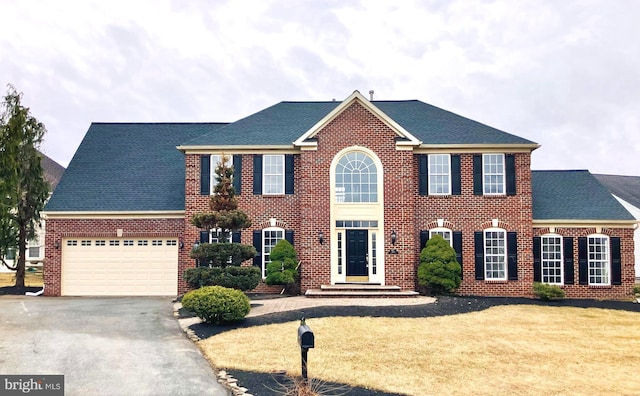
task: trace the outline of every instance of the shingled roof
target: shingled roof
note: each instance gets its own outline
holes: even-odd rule
[[[606,187],[607,187],[612,194],[638,208],[640,208],[640,176],[631,176],[611,175],[595,174],[594,176]]]
[[[44,153],[40,152],[42,158],[42,162],[41,162],[45,178],[50,186],[50,191],[54,191],[63,175],[65,168],[61,165],[46,155]]]
[[[532,171],[532,178],[533,220],[634,220],[634,218],[588,170],[563,170],[561,171]]]
[[[208,133],[226,125],[222,123],[92,123],[45,209],[47,212],[88,211],[184,211],[185,187],[185,168],[184,155],[175,147],[183,142]]]
[[[325,116],[342,103],[333,100],[332,102],[282,102],[226,126],[219,130],[185,142],[184,146],[262,145],[289,145],[304,134]],[[373,101],[372,103],[410,133],[425,144],[536,144],[531,141],[505,132],[417,100],[407,101]]]

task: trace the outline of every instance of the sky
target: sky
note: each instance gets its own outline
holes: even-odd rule
[[[108,1],[32,0],[0,0],[0,91],[4,94],[9,83],[23,94],[22,103],[48,128],[41,151],[66,167],[92,122],[233,122],[281,101],[305,101],[344,100],[356,89],[368,98],[371,89],[375,100],[420,100],[541,144],[532,156],[532,169],[588,169],[593,173],[640,176],[640,0],[400,1],[318,1],[112,0]]]

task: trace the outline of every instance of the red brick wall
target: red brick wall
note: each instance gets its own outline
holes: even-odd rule
[[[612,237],[621,237],[621,245],[622,285],[600,286],[595,286],[579,285],[578,237],[586,237],[592,234],[598,234],[596,228],[556,228],[553,233],[566,237],[574,238],[573,248],[574,266],[574,284],[561,286],[568,298],[620,299],[632,298],[633,294],[633,287],[635,283],[634,254],[634,250],[633,229],[606,228],[602,229],[600,233]],[[533,236],[540,236],[550,232],[549,228],[534,228],[533,232]]]
[[[61,292],[61,248],[55,249],[55,243],[62,243],[62,238],[73,237],[117,237],[117,230],[122,228],[124,237],[182,237],[184,229],[184,223],[181,218],[169,219],[164,218],[156,219],[61,219],[51,218],[47,220],[45,241],[46,245],[44,271],[45,295],[50,296],[59,296]],[[182,274],[184,270],[184,258],[188,253],[188,247],[179,251],[178,286],[180,290],[184,290],[186,286],[183,280]]]
[[[437,227],[436,219],[443,219],[447,228],[462,232],[463,244],[462,260],[463,279],[458,293],[465,295],[529,296],[533,277],[532,234],[532,214],[530,153],[514,153],[516,166],[516,196],[485,196],[473,194],[473,154],[461,153],[462,194],[457,196],[418,196],[416,202],[416,219],[414,231],[414,237],[419,245],[419,231]],[[491,228],[493,219],[499,219],[498,227],[517,234],[518,246],[518,281],[495,281],[475,280],[475,263],[474,232]],[[414,179],[418,178],[418,163],[414,162]],[[415,250],[414,262],[419,263],[419,248]],[[414,189],[414,194],[418,195],[418,190]]]

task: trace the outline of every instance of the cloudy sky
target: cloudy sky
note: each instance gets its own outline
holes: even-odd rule
[[[0,0],[0,82],[4,94],[8,82],[24,93],[23,102],[49,130],[42,151],[66,167],[91,122],[187,122],[234,121],[283,100],[342,100],[357,89],[366,96],[371,88],[379,100],[417,99],[542,144],[533,154],[533,169],[588,169],[595,173],[640,175],[640,0],[525,1],[332,1],[218,1],[180,0],[74,1]]]

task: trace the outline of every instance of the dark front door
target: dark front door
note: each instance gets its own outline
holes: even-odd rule
[[[346,230],[347,246],[347,261],[346,276],[368,276],[368,265],[367,261],[368,245],[368,230]]]

